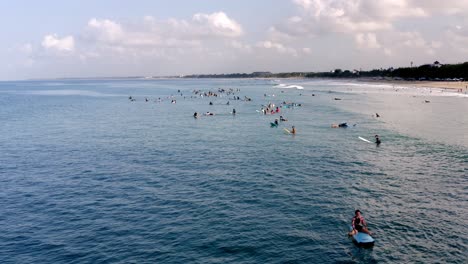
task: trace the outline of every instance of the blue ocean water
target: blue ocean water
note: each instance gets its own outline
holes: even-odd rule
[[[422,96],[376,93],[354,93],[343,84],[326,81],[293,81],[305,89],[286,88],[277,84],[293,80],[76,80],[0,82],[0,262],[5,263],[391,263],[466,263],[468,244],[468,169],[467,118],[459,113],[467,108],[466,97],[431,97],[431,104],[421,104]],[[372,249],[357,248],[346,236],[355,209],[361,210],[375,236],[376,244]],[[300,107],[282,108],[280,114],[289,119],[276,129],[269,126],[280,115],[263,115],[256,111],[270,102],[278,105],[283,101],[301,103]],[[253,101],[229,100],[233,96],[205,97],[194,96],[192,90],[215,91],[219,88],[241,90],[235,95],[251,97]],[[379,147],[359,140],[358,135],[372,140],[374,134],[379,134],[383,142]],[[422,119],[421,115],[436,115],[411,130],[408,124]],[[333,129],[329,125],[348,121],[349,129]],[[201,113],[209,111],[217,115],[193,119],[194,111]],[[297,127],[297,135],[286,135],[282,129]],[[377,111],[383,116],[378,119],[370,115]],[[235,107],[237,115],[230,114]],[[130,95],[137,101],[127,100]]]

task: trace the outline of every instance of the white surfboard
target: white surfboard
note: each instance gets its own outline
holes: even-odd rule
[[[285,133],[287,134],[291,134],[291,133],[288,129],[284,128]]]
[[[359,136],[358,138],[364,141],[370,143],[374,143],[364,138]]]

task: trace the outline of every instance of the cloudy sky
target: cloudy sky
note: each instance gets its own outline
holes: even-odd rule
[[[205,73],[222,73],[264,71],[278,72],[297,71],[328,71],[336,68],[349,69],[365,69],[409,66],[411,61],[418,65],[438,60],[444,63],[454,63],[468,61],[468,0],[246,0],[137,0],[133,1],[115,0],[82,0],[78,1],[46,0],[36,1],[16,0],[0,2],[0,20],[1,24],[0,45],[0,80],[36,78],[119,76],[154,76]]]

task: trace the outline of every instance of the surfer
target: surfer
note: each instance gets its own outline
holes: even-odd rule
[[[292,125],[291,134],[296,134],[296,130],[294,125],[293,127]]]
[[[198,112],[195,112],[193,115],[194,118],[198,118],[199,114],[198,116]]]
[[[210,100],[209,105],[213,105],[213,104]]]
[[[280,121],[283,122],[287,121],[287,119],[286,119],[282,116],[280,116]]]
[[[355,215],[352,220],[352,229],[353,229],[350,234],[351,234],[357,231],[358,232],[362,232],[371,235],[372,233],[367,228],[367,224],[364,218],[361,214],[360,210],[356,210],[355,213]]]
[[[234,108],[232,111],[233,116],[234,115],[236,114],[236,110]]]
[[[278,124],[278,119],[275,119],[274,123],[277,127],[279,123]]]
[[[375,135],[375,142],[377,145],[377,146],[381,144],[381,141],[378,135]]]
[[[337,126],[343,128],[344,128],[348,127],[347,123],[341,123]]]
[[[347,123],[341,123],[339,124],[332,124],[331,127],[334,128],[346,128],[348,127]]]
[[[377,113],[376,112],[376,117],[379,118],[381,116]]]

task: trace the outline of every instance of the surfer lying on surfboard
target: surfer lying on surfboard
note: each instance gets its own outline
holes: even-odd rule
[[[338,127],[342,128],[346,128],[348,127],[347,123],[342,123],[338,124],[332,124],[331,127],[334,128],[338,128]]]

